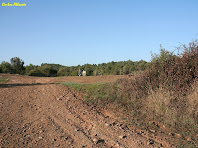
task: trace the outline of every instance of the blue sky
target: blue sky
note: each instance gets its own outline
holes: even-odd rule
[[[24,60],[25,65],[30,64],[39,65],[42,63],[52,63],[61,64],[67,66],[74,66],[88,63],[93,64],[115,61],[120,61],[129,60],[135,61],[143,59],[150,62],[151,56],[151,51],[158,54],[160,44],[168,50],[172,50],[176,47],[180,45],[180,43],[187,44],[198,36],[198,0],[56,0],[0,0],[0,5],[2,2],[9,3],[18,2],[27,4],[27,7],[6,7],[0,6],[0,62],[4,61],[8,61],[13,57],[19,57]]]

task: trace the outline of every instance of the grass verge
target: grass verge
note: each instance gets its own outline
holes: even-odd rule
[[[9,81],[9,78],[4,77],[0,77],[0,84],[3,84]]]
[[[170,105],[176,104],[170,101],[175,97],[171,93],[166,91],[161,88],[154,91],[147,92],[147,95],[141,95],[145,98],[141,98],[137,92],[135,94],[134,90],[130,90],[131,86],[129,82],[134,80],[126,79],[121,79],[117,81],[109,83],[101,83],[89,84],[69,82],[62,83],[60,84],[65,85],[71,87],[76,91],[81,91],[84,95],[84,100],[90,103],[97,105],[100,103],[100,105],[105,106],[111,104],[115,110],[122,110],[124,114],[128,116],[127,121],[129,121],[135,126],[141,129],[146,129],[148,130],[153,129],[157,132],[161,132],[168,136],[172,142],[175,142],[176,147],[196,147],[196,138],[198,129],[197,122],[195,117],[196,109],[198,94],[197,84],[194,84],[194,89],[192,93],[185,97],[190,101],[187,102],[183,99],[188,107],[184,108],[185,114],[177,111],[170,107]],[[176,138],[176,142],[172,140]],[[138,97],[132,99],[131,97]],[[157,123],[154,125],[150,123]],[[169,136],[171,132],[171,137]],[[163,129],[165,126],[165,130]],[[128,85],[125,84],[128,83]]]
[[[76,91],[80,91],[84,93],[84,94],[83,98],[84,96],[85,101],[87,101],[91,103],[98,103],[99,100],[105,102],[107,102],[107,100],[112,99],[112,96],[108,96],[110,95],[117,90],[113,89],[111,89],[111,92],[109,88],[111,88],[110,86],[114,85],[112,84],[114,83],[94,83],[90,84],[84,83],[66,82],[64,82],[60,84],[64,85],[69,86],[73,88]]]

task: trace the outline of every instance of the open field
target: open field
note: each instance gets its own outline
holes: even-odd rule
[[[10,80],[0,85],[0,113],[0,143],[1,147],[80,147],[78,148],[87,147],[145,147],[172,147],[169,143],[159,137],[155,136],[155,134],[140,130],[121,120],[121,117],[112,112],[94,105],[90,104],[82,100],[82,94],[73,91],[70,87],[57,84],[55,83],[64,82],[79,82],[84,83],[107,82],[114,81],[119,78],[127,76],[113,76],[91,77],[48,77],[50,78],[33,77],[14,75],[9,75],[1,74],[0,78],[6,77]]]
[[[116,79],[127,77],[126,75],[113,75],[99,76],[95,76],[83,77],[75,76],[57,77],[33,77],[17,75],[7,74],[0,74],[0,78],[3,80],[8,79],[10,79],[8,83],[6,84],[28,83],[28,84],[35,83],[53,83],[68,82],[85,83],[95,83],[112,82],[118,80]]]

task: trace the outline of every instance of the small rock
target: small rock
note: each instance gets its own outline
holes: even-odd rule
[[[57,98],[57,100],[62,100],[62,98]]]
[[[42,139],[41,135],[40,137],[39,135],[39,139]]]
[[[86,128],[89,130],[93,128],[96,128],[92,126],[94,125],[90,125]]]
[[[151,130],[153,129],[149,130],[153,133],[155,133],[155,130]]]
[[[120,135],[119,138],[122,139],[126,138],[128,136],[123,135],[125,136]]]
[[[181,138],[181,135],[179,134],[175,134],[176,137]]]
[[[117,143],[116,142],[115,147],[119,147],[120,145],[121,144]]]
[[[77,130],[77,132],[81,130],[79,129],[75,129],[76,132]]]
[[[93,141],[96,142],[99,140],[97,138],[93,138]]]
[[[105,123],[105,126],[109,126],[109,124],[107,123]]]
[[[187,137],[186,139],[187,141],[191,141],[193,140],[189,137]]]
[[[174,136],[176,134],[172,133],[169,133],[170,136]]]

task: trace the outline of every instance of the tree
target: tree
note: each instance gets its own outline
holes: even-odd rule
[[[29,72],[29,76],[38,76],[42,77],[45,76],[37,67],[33,67],[35,68],[33,69]]]
[[[93,71],[92,67],[88,65],[89,66],[86,66],[84,70],[86,71],[86,75],[88,76],[92,76],[93,75]]]
[[[3,61],[0,66],[3,73],[11,73],[12,69],[11,64],[7,62]]]
[[[12,73],[17,74],[24,74],[24,69],[25,71],[24,65],[24,61],[22,60],[18,57],[15,57],[10,59],[12,69]]]
[[[58,76],[70,76],[71,75],[70,72],[70,68],[68,67],[61,67],[57,73]]]
[[[120,73],[120,69],[118,65],[115,65],[113,69],[112,68],[112,73],[111,74],[115,75],[119,75]]]
[[[39,67],[39,71],[40,69],[41,73],[43,73],[44,76],[51,77],[57,76],[57,70],[56,70],[52,67],[50,65],[44,64],[46,65],[41,65],[43,66]]]
[[[129,74],[129,66],[127,65],[126,64],[123,68],[123,72],[125,75]]]
[[[35,66],[33,64],[29,64],[29,65],[25,67],[25,74],[28,75],[29,75],[31,70],[34,69]]]

